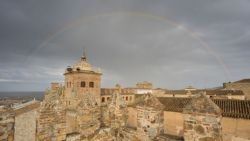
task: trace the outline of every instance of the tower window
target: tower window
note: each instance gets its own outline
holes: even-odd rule
[[[105,101],[105,97],[102,97],[102,103],[106,102]]]
[[[89,87],[93,88],[94,86],[94,82],[89,82]]]
[[[81,87],[86,87],[86,85],[85,81],[81,81]]]

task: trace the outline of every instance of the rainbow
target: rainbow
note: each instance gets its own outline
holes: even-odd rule
[[[203,40],[195,32],[181,24],[171,19],[170,21],[170,19],[163,16],[153,15],[148,13],[134,12],[112,12],[110,13],[104,13],[93,16],[86,17],[82,17],[78,19],[65,24],[57,30],[54,32],[50,34],[48,34],[43,42],[33,49],[29,51],[29,53],[28,57],[35,52],[41,49],[42,48],[46,47],[48,43],[64,32],[73,28],[78,27],[83,24],[86,23],[90,22],[94,22],[101,17],[107,17],[123,15],[130,16],[139,17],[143,17],[164,22],[173,26],[176,28],[180,28],[185,31],[193,38],[198,41],[205,50],[217,60],[217,62],[222,68],[224,72],[226,80],[228,81],[229,80],[230,72],[227,66],[224,61],[220,56],[218,53],[217,53]]]

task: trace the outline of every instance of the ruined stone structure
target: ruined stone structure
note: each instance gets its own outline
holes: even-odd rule
[[[100,110],[100,106],[98,106],[97,102],[94,96],[90,94],[86,94],[85,97],[82,97],[80,102],[75,109],[71,108],[66,109],[67,117],[67,133],[70,134],[75,132],[80,134],[81,139],[85,139],[90,137],[94,135],[100,127],[100,116],[101,111]]]
[[[185,141],[205,141],[209,140],[214,141],[222,141],[222,130],[221,125],[222,113],[219,107],[208,98],[207,97],[204,93],[202,93],[195,96],[188,105],[184,108],[183,112],[184,120],[184,135]]]
[[[13,141],[14,139],[14,111],[11,109],[7,107],[0,107],[0,141]]]
[[[137,130],[144,132],[148,135],[150,139],[154,139],[155,137],[161,133],[163,134],[164,133],[163,128],[163,113],[164,105],[155,97],[151,95],[147,95],[145,99],[136,106],[137,112]]]
[[[122,97],[119,92],[113,94],[110,102],[108,106],[107,107],[108,112],[109,126],[114,129],[118,129],[125,126],[127,118],[127,105],[125,101]]]
[[[62,88],[57,88],[59,89],[55,89],[47,90],[43,102],[42,102],[38,113],[37,126],[37,134],[36,136],[38,141],[46,141],[65,140],[66,138],[66,113],[64,104],[62,99],[61,98],[62,92]]]

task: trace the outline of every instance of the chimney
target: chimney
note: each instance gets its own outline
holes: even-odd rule
[[[57,90],[59,87],[59,83],[57,82],[52,82],[51,85],[51,90]]]

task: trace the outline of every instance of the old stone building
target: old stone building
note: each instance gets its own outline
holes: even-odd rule
[[[190,87],[183,90],[176,90],[154,89],[152,84],[148,82],[143,82],[137,83],[135,87],[122,88],[118,83],[114,88],[101,88],[101,72],[92,68],[84,54],[79,61],[71,67],[67,67],[64,74],[64,85],[55,82],[51,83],[51,87],[46,90],[43,101],[39,104],[35,103],[22,107],[18,110],[14,111],[10,109],[2,109],[0,117],[0,140],[24,140],[49,141],[185,141],[246,141],[250,140],[250,101],[243,98],[244,94],[243,90],[226,89],[206,90],[201,90]]]
[[[67,108],[68,107],[76,106],[81,100],[79,99],[83,97],[87,94],[89,94],[94,95],[98,105],[100,105],[100,96],[101,78],[101,74],[100,70],[94,70],[88,62],[86,56],[85,57],[84,53],[79,62],[78,62],[72,67],[69,66],[65,71],[64,76],[64,97],[66,104]]]
[[[14,139],[14,120],[15,122],[14,117],[15,119],[14,115],[15,115],[13,110],[11,108],[3,106],[1,106],[0,109],[0,141],[13,141]]]

